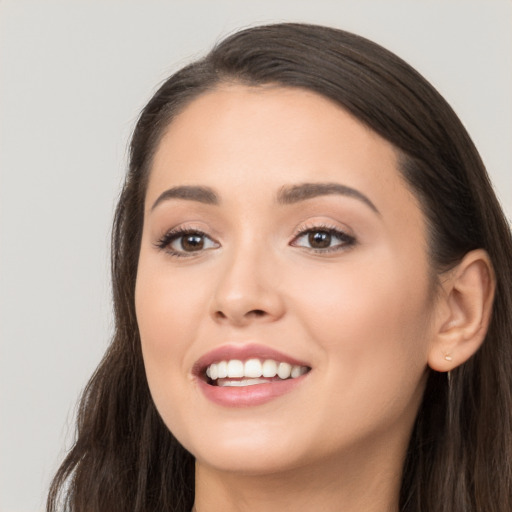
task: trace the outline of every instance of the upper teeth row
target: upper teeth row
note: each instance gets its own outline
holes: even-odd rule
[[[240,360],[221,361],[214,363],[207,367],[206,374],[212,380],[227,378],[241,378],[245,377],[254,378],[264,377],[271,378],[277,376],[282,379],[295,378],[300,376],[307,372],[308,368],[304,366],[294,365],[284,362],[278,362],[274,360],[268,359],[262,362],[258,359],[250,359],[244,362]]]

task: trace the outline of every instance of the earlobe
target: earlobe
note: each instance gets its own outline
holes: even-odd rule
[[[488,254],[482,249],[477,249],[466,254],[459,264],[447,274],[446,278],[442,283],[442,294],[437,305],[437,315],[433,341],[429,352],[428,361],[429,366],[436,371],[445,372],[451,370],[467,361],[480,347],[486,335],[491,316],[495,287],[495,281],[494,272]]]

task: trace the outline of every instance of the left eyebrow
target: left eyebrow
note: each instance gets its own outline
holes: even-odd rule
[[[287,205],[292,204],[309,199],[321,196],[330,195],[341,195],[357,199],[365,204],[376,213],[380,215],[379,211],[371,200],[366,196],[357,190],[353,188],[337,183],[303,183],[295,185],[282,187],[278,193],[277,198],[278,203]]]

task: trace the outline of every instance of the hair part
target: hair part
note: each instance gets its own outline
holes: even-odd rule
[[[430,260],[436,276],[457,263],[469,251],[480,247],[488,251],[497,279],[497,285],[492,320],[483,346],[475,356],[453,372],[449,386],[445,374],[431,371],[409,446],[403,474],[400,505],[401,512],[509,512],[512,508],[512,243],[510,231],[479,156],[460,120],[439,93],[417,72],[391,52],[360,36],[327,27],[297,24],[276,24],[245,29],[220,42],[206,57],[178,71],[164,83],[142,111],[131,140],[129,169],[116,212],[112,237],[112,271],[116,331],[111,346],[83,394],[78,416],[77,440],[55,476],[48,499],[47,511],[57,511],[60,496],[67,510],[75,512],[101,512],[162,510],[189,512],[194,501],[194,459],[164,426],[152,401],[145,376],[135,311],[134,293],[143,222],[145,190],[154,154],[168,125],[193,99],[225,82],[256,86],[271,84],[308,89],[334,101],[397,148],[402,176],[420,203],[428,224]]]

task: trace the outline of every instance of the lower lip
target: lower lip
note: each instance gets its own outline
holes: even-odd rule
[[[261,405],[292,391],[301,384],[308,374],[304,375],[296,378],[284,380],[239,387],[219,386],[210,385],[201,379],[198,379],[199,387],[208,400],[225,407],[245,407]]]

